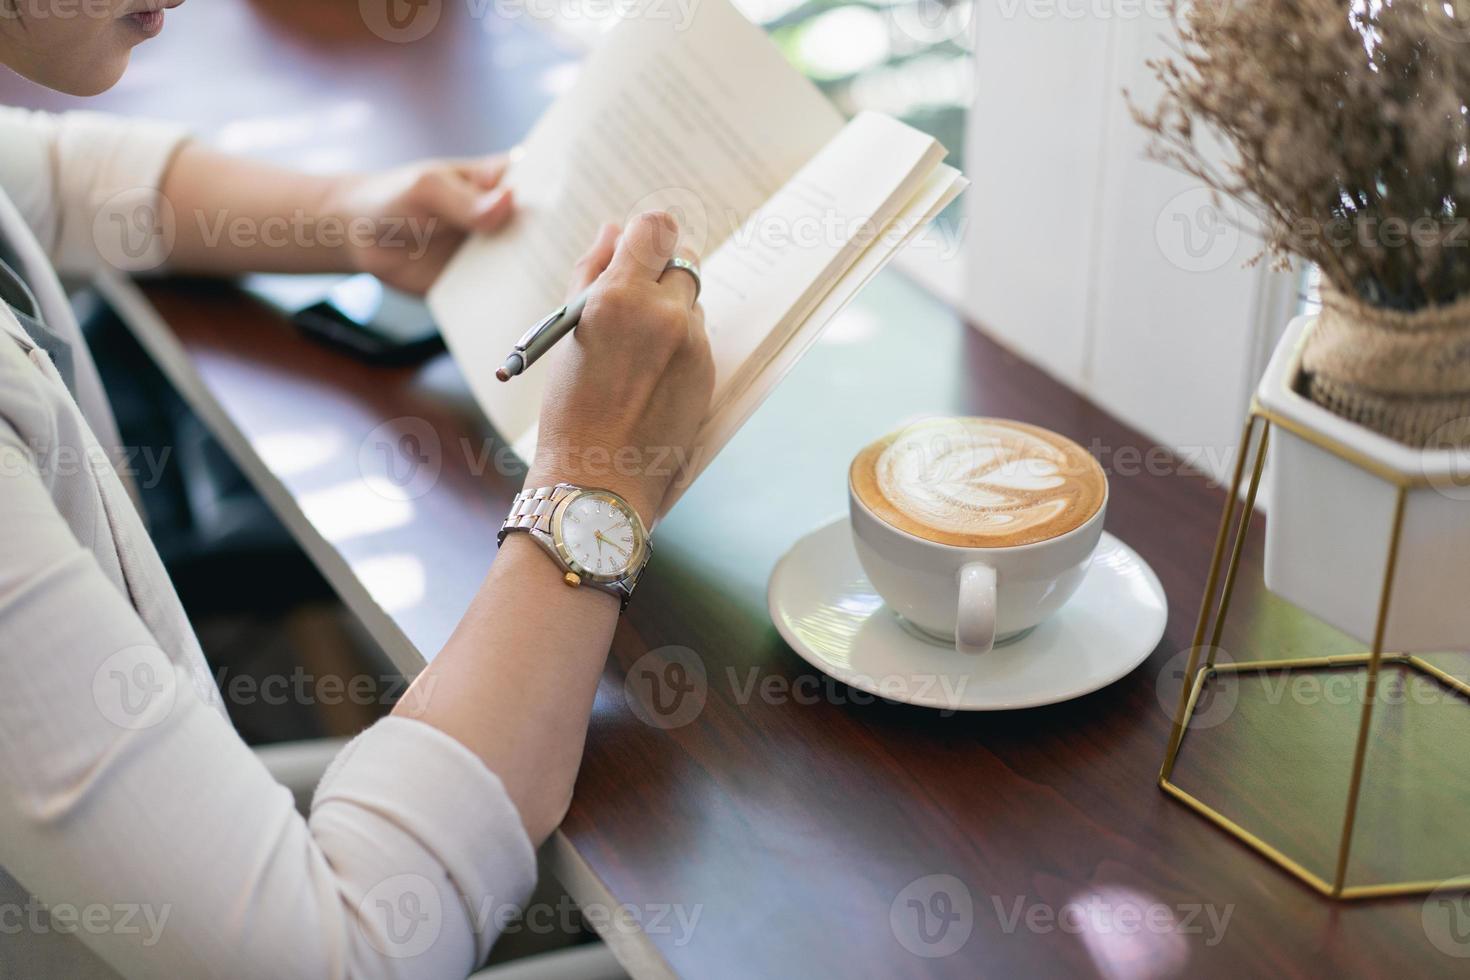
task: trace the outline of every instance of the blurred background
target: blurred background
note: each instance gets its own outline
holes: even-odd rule
[[[1147,105],[1157,92],[1147,60],[1171,44],[1173,7],[1159,0],[734,0],[846,114],[870,109],[892,114],[939,139],[974,184],[884,276],[905,278],[960,311],[976,327],[1217,479],[1228,471],[1250,393],[1273,343],[1306,296],[1303,273],[1250,262],[1258,247],[1240,216],[1182,175],[1149,160],[1128,100]],[[164,35],[135,53],[133,68],[117,88],[90,101],[54,95],[8,74],[0,78],[0,101],[52,110],[87,109],[179,119],[223,149],[317,171],[385,167],[426,154],[474,154],[507,149],[525,135],[548,104],[575,82],[581,59],[615,21],[619,3],[603,0],[211,0],[174,11]],[[319,674],[349,669],[388,678],[392,672],[234,464],[109,309],[78,289],[126,434],[133,445],[173,447],[168,467],[146,500],[157,537],[222,671],[278,674],[307,647],[328,651],[311,669]],[[249,738],[262,740],[353,731],[392,703],[388,690],[368,704],[322,706],[293,718],[256,700],[236,720]],[[239,568],[254,570],[269,623],[250,619],[216,578]],[[930,306],[900,299],[882,329],[895,330]]]

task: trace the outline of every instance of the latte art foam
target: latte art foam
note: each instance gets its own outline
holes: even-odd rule
[[[986,419],[939,419],[916,424],[867,447],[854,461],[851,476],[855,493],[881,519],[912,534],[945,543],[976,547],[1004,547],[1035,542],[1064,534],[1086,522],[1102,504],[1107,483],[1099,465],[1082,447],[1060,435],[1023,423]]]

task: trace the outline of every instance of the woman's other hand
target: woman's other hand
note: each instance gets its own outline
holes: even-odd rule
[[[495,232],[513,215],[512,194],[500,184],[507,168],[507,157],[499,155],[473,160],[427,160],[383,172],[337,178],[322,210],[347,225],[349,260],[356,271],[371,273],[389,285],[413,294],[425,294],[469,234]]]
[[[542,405],[537,452],[526,486],[545,486],[561,481],[613,490],[628,500],[651,525],[672,482],[689,461],[693,439],[708,410],[715,374],[702,308],[697,304],[695,279],[684,271],[664,269],[675,253],[697,264],[697,257],[677,248],[678,225],[669,213],[651,212],[638,215],[621,235],[616,225],[605,225],[574,271],[571,296],[593,285],[579,327],[548,356],[549,385]]]

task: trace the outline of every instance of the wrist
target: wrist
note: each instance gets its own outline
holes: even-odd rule
[[[360,207],[355,200],[363,178],[353,173],[313,178],[318,181],[313,195],[317,220],[324,230],[329,228],[334,234],[336,265],[341,271],[355,273],[364,271],[361,250],[354,245],[353,237],[357,223],[362,216]]]
[[[508,533],[499,547],[490,573],[494,580],[507,579],[520,583],[520,587],[534,587],[542,592],[541,602],[543,609],[548,598],[569,605],[582,604],[610,609],[615,615],[620,603],[611,593],[592,588],[568,588],[564,580],[564,572],[526,532]]]
[[[619,473],[612,467],[571,466],[562,460],[552,462],[538,457],[529,470],[524,486],[529,487],[553,486],[562,482],[580,487],[608,490],[623,498],[638,514],[646,528],[651,528],[662,500],[662,488],[650,485],[650,481],[640,475]]]

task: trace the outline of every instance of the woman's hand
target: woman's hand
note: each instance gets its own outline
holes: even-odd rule
[[[526,485],[541,486],[563,481],[613,490],[629,501],[648,525],[655,519],[669,486],[690,458],[691,443],[709,408],[715,370],[693,277],[677,269],[664,273],[666,263],[676,252],[678,228],[674,218],[660,211],[636,216],[621,237],[616,225],[606,225],[576,267],[570,291],[573,295],[596,282],[578,328],[547,357],[551,380],[542,404],[537,453]]]
[[[421,294],[429,288],[468,234],[495,231],[504,225],[514,211],[510,191],[500,185],[508,163],[502,155],[472,160],[429,160],[371,174],[336,176],[306,174],[222,153],[192,141],[179,149],[164,178],[161,195],[171,206],[175,236],[169,258],[175,271],[208,274],[252,272],[325,273],[368,272],[405,291]]]
[[[351,226],[375,230],[372,234],[348,235],[348,257],[354,270],[374,274],[390,286],[419,295],[427,291],[468,234],[495,232],[510,218],[514,207],[509,189],[500,186],[508,163],[503,154],[475,160],[427,160],[383,172],[336,179],[322,211]]]
[[[668,214],[652,213],[636,217],[620,237],[616,226],[605,226],[576,269],[571,290],[594,289],[578,328],[532,370],[547,370],[550,385],[543,401],[537,455],[527,480],[532,487],[564,481],[607,488],[624,496],[650,524],[709,406],[715,372],[692,277],[681,271],[662,272],[675,250],[677,226]],[[502,781],[535,846],[545,840],[566,814],[584,747],[588,722],[619,613],[616,598],[595,589],[567,588],[561,571],[526,534],[507,536],[478,595],[453,635],[393,711],[439,728],[477,754]]]

